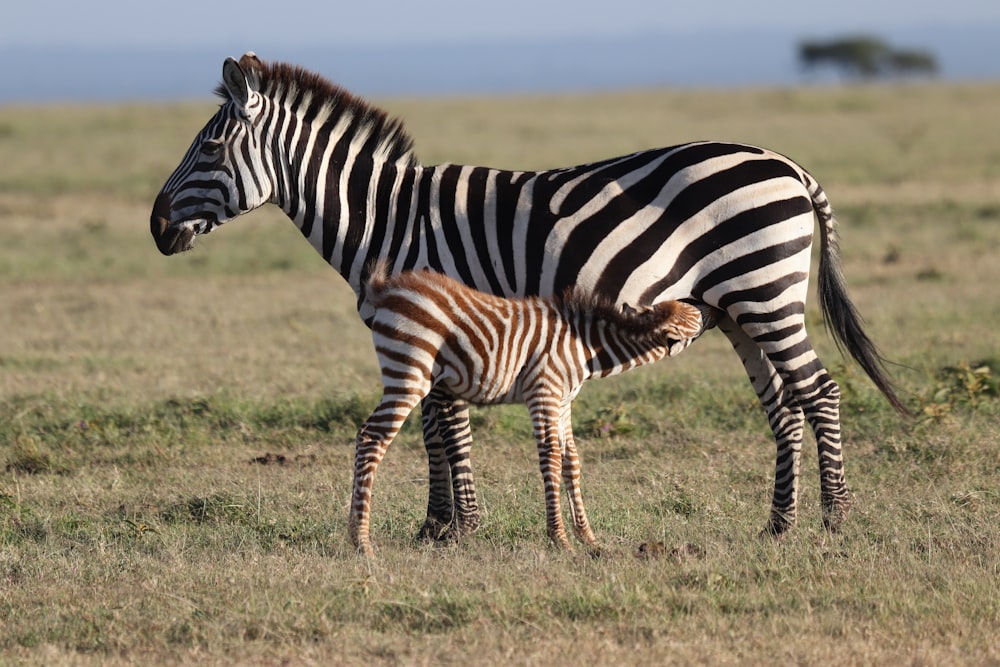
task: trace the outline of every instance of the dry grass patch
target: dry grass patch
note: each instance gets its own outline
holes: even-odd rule
[[[999,661],[1000,575],[999,313],[994,287],[1000,280],[1000,210],[996,198],[1000,145],[989,132],[1000,95],[996,86],[941,86],[718,92],[647,92],[554,98],[390,101],[388,106],[406,118],[422,159],[527,168],[563,165],[696,138],[734,139],[767,145],[797,158],[822,181],[840,215],[845,273],[872,335],[889,357],[916,419],[897,418],[856,368],[841,362],[814,309],[809,317],[818,349],[844,390],[845,458],[856,508],[838,536],[821,530],[815,453],[806,445],[800,525],[781,542],[757,539],[769,506],[774,444],[741,368],[722,336],[709,336],[676,360],[587,386],[575,408],[590,519],[606,551],[601,558],[553,552],[546,544],[541,484],[527,416],[518,406],[474,411],[475,463],[485,521],[479,533],[459,545],[438,548],[412,542],[425,512],[427,473],[417,420],[411,419],[380,469],[372,507],[377,560],[366,562],[352,552],[345,534],[354,430],[377,400],[377,372],[367,332],[353,313],[353,296],[278,213],[262,210],[215,233],[188,256],[162,259],[148,237],[148,205],[212,106],[0,109],[0,284],[0,649],[0,663],[55,664],[314,664],[513,663],[736,664],[835,662],[839,664],[992,663]]]

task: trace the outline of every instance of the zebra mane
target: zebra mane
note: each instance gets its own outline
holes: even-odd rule
[[[357,119],[351,131],[356,138],[370,147],[371,152],[388,161],[413,166],[418,163],[413,148],[413,142],[400,119],[391,117],[387,112],[331,82],[323,76],[293,64],[263,61],[252,54],[246,54],[240,60],[240,66],[259,94],[274,100],[282,95],[286,100],[308,103],[306,116],[317,117],[326,109],[327,123],[334,124],[345,115]],[[224,84],[220,82],[215,91],[216,95],[228,101],[229,95]]]

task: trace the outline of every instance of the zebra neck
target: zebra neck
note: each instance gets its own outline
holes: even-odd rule
[[[371,260],[381,257],[393,267],[398,256],[406,254],[413,240],[417,205],[416,199],[423,168],[378,160],[369,155],[349,154],[343,164],[332,162],[318,166],[316,160],[306,160],[299,170],[289,166],[287,175],[278,179],[294,186],[279,190],[278,203],[318,253],[345,278],[360,300],[363,296],[366,271]]]
[[[660,360],[667,355],[668,349],[666,342],[653,336],[645,335],[640,337],[630,336],[621,327],[602,321],[596,321],[588,315],[583,321],[584,328],[581,337],[589,348],[588,369],[590,377],[606,377],[619,374],[633,368]]]

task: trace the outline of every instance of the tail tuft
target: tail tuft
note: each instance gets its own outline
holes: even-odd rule
[[[367,293],[369,297],[377,297],[385,288],[389,278],[389,264],[383,259],[376,259],[369,263],[367,270],[368,277],[365,283],[367,286]]]

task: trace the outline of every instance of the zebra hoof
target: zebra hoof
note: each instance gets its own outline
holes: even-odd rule
[[[794,524],[794,520],[790,520],[781,514],[773,513],[767,523],[758,536],[761,539],[775,539],[780,540]]]
[[[421,542],[439,542],[450,532],[452,527],[450,521],[443,521],[437,517],[428,516],[423,525],[417,534],[416,541]]]
[[[470,517],[459,517],[448,526],[434,540],[439,543],[455,543],[476,532],[480,526],[480,522],[478,516]]]
[[[826,530],[831,533],[839,532],[846,518],[850,508],[849,504],[845,503],[843,505],[839,505],[823,511],[823,524]]]
[[[846,493],[837,497],[826,497],[822,498],[823,523],[827,531],[831,533],[835,533],[839,531],[851,508],[852,504],[851,494]]]

